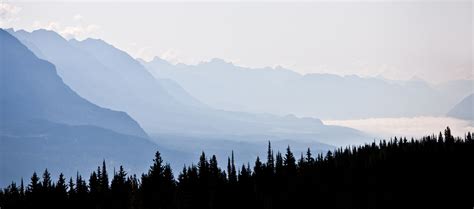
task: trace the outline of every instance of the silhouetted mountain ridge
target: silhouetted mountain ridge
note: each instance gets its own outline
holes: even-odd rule
[[[136,60],[123,51],[101,40],[89,39],[82,41],[73,40],[65,41],[54,36],[45,38],[39,33],[34,31],[30,33],[23,33],[11,32],[15,35],[19,35],[20,39],[32,44],[42,52],[50,61],[56,65],[59,73],[69,85],[83,97],[98,105],[114,109],[125,111],[138,121],[147,132],[154,135],[173,134],[193,135],[199,137],[225,138],[230,135],[239,136],[244,140],[250,136],[264,136],[260,140],[274,139],[283,140],[289,139],[328,143],[333,144],[345,143],[350,140],[359,139],[365,139],[364,134],[353,129],[333,126],[326,126],[317,119],[309,120],[298,118],[288,118],[267,114],[251,114],[239,111],[230,111],[218,110],[211,108],[200,100],[196,99],[172,79],[155,78],[149,71]],[[204,65],[207,69],[210,66],[227,66],[231,64],[221,60],[214,60]],[[287,71],[282,71],[281,79],[286,79]],[[222,73],[233,75],[234,70]]]
[[[271,68],[251,68],[243,67],[218,59],[214,59],[208,62],[202,62],[196,65],[170,64],[158,57],[149,62],[140,61],[156,78],[166,78],[174,80],[199,100],[213,107],[226,110],[253,112],[264,112],[282,115],[291,114],[327,119],[353,119],[382,117],[442,116],[458,101],[473,92],[472,86],[474,81],[453,81],[434,85],[416,77],[406,81],[398,81],[377,77],[361,77],[356,75],[338,76],[340,75],[311,73],[303,75],[290,70],[279,67]],[[430,105],[436,102],[436,106]]]
[[[104,109],[82,98],[64,84],[62,80],[56,73],[55,66],[46,61],[39,59],[17,40],[6,32],[1,30],[2,48],[2,88],[1,92],[2,114],[2,121],[6,122],[33,119],[45,119],[51,121],[73,125],[94,125],[115,131],[121,133],[143,137],[148,136],[136,122],[125,113]]]

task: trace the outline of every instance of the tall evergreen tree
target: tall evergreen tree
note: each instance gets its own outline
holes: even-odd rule
[[[204,152],[202,152],[202,153],[199,160],[198,164],[199,178],[203,180],[203,181],[207,181],[209,168],[209,164],[207,160]]]
[[[305,157],[304,158],[303,153],[301,153],[300,158],[298,161],[298,163],[297,163],[299,167],[304,167],[308,165],[306,165],[307,163]]]
[[[439,132],[438,139],[438,143],[443,143],[444,139],[443,141],[443,136],[441,132]]]
[[[89,179],[89,187],[92,194],[97,194],[100,190],[100,184],[98,176],[94,170],[91,175]],[[80,176],[77,176],[77,181],[79,182],[76,182],[79,187],[80,181]]]
[[[284,160],[284,165],[286,168],[289,174],[293,175],[296,171],[296,160],[292,152],[291,151],[290,147],[288,146],[286,150],[286,152]]]
[[[109,190],[109,183],[108,174],[107,172],[105,160],[103,160],[102,165],[102,171],[100,176],[99,177],[100,179],[101,191],[105,192]]]
[[[283,158],[280,152],[277,152],[275,160],[275,172],[277,176],[281,176],[283,173],[284,167]]]
[[[220,170],[218,166],[218,162],[216,157],[217,156],[213,155],[210,160],[209,162],[209,166],[210,176],[214,178],[217,178],[220,174]]]
[[[310,148],[308,148],[306,154],[306,159],[305,157],[306,162],[310,165],[312,165],[314,161],[314,157],[313,159],[312,154]]]
[[[451,130],[448,126],[445,130],[445,137],[444,137],[446,142],[448,143],[452,143],[454,139],[454,138],[451,133]]]
[[[51,190],[52,186],[51,174],[49,173],[47,169],[45,169],[45,170],[42,177],[42,190],[46,192],[49,192]]]
[[[235,165],[234,157],[234,153],[232,149],[231,156],[231,172],[230,176],[232,177],[232,181],[235,182],[237,181],[237,173]]]
[[[20,189],[19,187],[20,192],[20,196],[24,197],[25,193],[24,182],[22,177],[20,183]]]
[[[67,194],[67,189],[66,180],[63,174],[61,172],[58,179],[58,180],[56,184],[56,188],[55,186],[56,192],[60,195],[61,195],[65,197]]]
[[[84,179],[82,179],[82,176],[77,173],[76,176],[76,193],[79,195],[83,195],[89,191],[88,187]],[[91,177],[91,179],[94,179],[96,183],[95,182],[97,189],[97,177],[95,176],[96,177],[95,179]],[[93,187],[91,184],[90,186],[90,190],[92,193],[92,189]],[[91,176],[95,175],[94,172]]]
[[[258,176],[263,174],[263,166],[262,162],[261,162],[259,157],[257,156],[254,166],[254,173],[257,177]]]
[[[129,184],[126,180],[127,175],[123,168],[123,166],[120,166],[119,170],[116,174],[115,172],[111,183],[110,191],[111,193],[111,200],[110,204],[111,208],[116,209],[126,209],[131,207],[131,199],[130,201],[131,193],[131,188]]]
[[[232,157],[230,158],[228,158],[227,173],[228,177],[228,181],[231,183],[236,183],[237,181],[237,175],[235,169],[234,159],[233,156],[233,151],[232,153]]]
[[[172,208],[174,200],[172,193],[169,189],[174,189],[174,180],[169,180],[169,175],[172,175],[170,165],[163,165],[163,161],[161,155],[158,150],[155,154],[155,159],[153,160],[153,164],[150,168],[147,174],[142,175],[142,184],[140,190],[142,200],[143,208],[147,209],[162,208]]]
[[[70,177],[68,184],[68,195],[71,199],[72,198],[75,196],[76,192],[75,185],[72,177]]]
[[[274,158],[273,151],[271,147],[271,143],[269,140],[268,144],[267,155],[267,159],[266,168],[267,168],[269,173],[273,173],[275,168],[274,162]]]
[[[54,188],[54,195],[53,193],[54,199],[53,204],[53,208],[63,208],[67,207],[67,203],[68,197],[67,189],[66,180],[63,174],[61,172],[58,179],[58,180]]]

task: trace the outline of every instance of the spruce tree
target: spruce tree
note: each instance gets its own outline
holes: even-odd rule
[[[56,188],[55,186],[56,191],[59,195],[63,195],[66,196],[67,194],[67,189],[66,180],[63,174],[61,173],[60,172],[59,178],[56,184]]]
[[[201,180],[202,181],[206,181],[208,176],[209,166],[209,164],[207,160],[204,152],[202,152],[202,153],[199,160],[198,165],[199,177]]]
[[[20,191],[20,196],[24,197],[25,193],[24,182],[22,177],[21,179],[19,191]]]
[[[126,209],[130,207],[131,206],[130,201],[131,189],[129,184],[127,183],[126,178],[127,175],[123,168],[123,166],[120,166],[119,170],[116,174],[115,172],[112,180],[110,188],[111,200],[110,204],[111,208],[116,209]]]
[[[217,159],[215,155],[213,155],[210,160],[209,162],[209,166],[210,176],[214,178],[216,178],[220,175],[220,171],[218,165]]]
[[[61,172],[58,179],[58,180],[54,188],[54,199],[53,208],[65,208],[67,205],[68,196],[67,189],[66,180],[63,174]]]
[[[448,143],[452,143],[454,140],[454,138],[451,133],[451,128],[450,130],[449,125],[445,130],[444,135],[445,135],[444,137],[446,142]]]
[[[254,166],[253,174],[256,176],[259,176],[263,174],[263,167],[262,162],[261,162],[259,157],[257,156]]]
[[[46,192],[49,192],[51,190],[52,186],[51,174],[49,173],[47,169],[45,169],[45,170],[42,177],[42,190]]]
[[[292,152],[291,151],[290,147],[288,146],[286,150],[285,158],[284,161],[284,165],[286,168],[288,172],[288,174],[294,174],[296,171],[296,160]]]
[[[271,143],[269,140],[268,144],[267,157],[266,169],[267,168],[269,173],[272,174],[274,173],[275,166],[274,163],[274,158],[273,151],[271,147]]]
[[[93,171],[89,179],[89,186],[91,194],[93,195],[97,194],[100,190],[100,184],[99,179],[95,171]],[[78,174],[76,185],[79,186],[81,180],[79,175]]]
[[[68,184],[68,195],[71,199],[72,198],[74,197],[76,192],[75,189],[75,185],[72,177],[70,177]]]
[[[308,148],[306,154],[306,159],[305,157],[306,162],[310,165],[312,165],[314,161],[314,157],[313,159],[312,154],[310,148]]]
[[[233,178],[233,182],[236,182],[237,180],[237,173],[235,165],[234,157],[234,153],[232,150],[231,157],[231,177]]]
[[[278,176],[282,176],[283,174],[284,167],[283,158],[280,152],[277,152],[275,160],[275,174]]]
[[[98,177],[100,178],[101,190],[103,192],[107,192],[109,189],[109,185],[108,174],[107,172],[105,160],[103,160],[102,165],[102,171],[100,176]]]

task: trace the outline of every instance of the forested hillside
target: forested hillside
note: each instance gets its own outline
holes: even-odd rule
[[[309,150],[305,153],[292,154],[290,147],[283,153],[275,152],[269,142],[266,160],[257,158],[252,165],[235,165],[233,152],[225,168],[218,167],[216,156],[207,156],[204,152],[196,165],[185,166],[175,179],[169,164],[165,164],[158,151],[148,172],[140,176],[128,175],[123,167],[114,168],[113,175],[105,163],[90,175],[85,176],[78,175],[68,180],[62,174],[57,181],[52,181],[50,173],[46,170],[41,174],[34,173],[30,180],[12,184],[0,193],[0,207],[4,209],[15,208],[115,208],[120,209],[183,208],[259,208],[263,209],[278,208],[472,208],[474,204],[474,141],[471,133],[467,133],[464,138],[453,137],[448,127],[443,134],[427,136],[420,139],[395,138],[388,140],[356,147],[348,147],[313,156]]]

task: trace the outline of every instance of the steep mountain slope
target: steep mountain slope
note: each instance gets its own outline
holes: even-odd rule
[[[16,39],[4,30],[0,30],[0,86],[0,185],[4,185],[12,180],[27,179],[32,171],[40,172],[47,167],[57,175],[59,170],[64,170],[66,175],[73,176],[76,172],[87,173],[94,169],[93,165],[105,160],[112,166],[117,167],[121,164],[131,166],[131,171],[138,173],[145,171],[153,154],[158,147],[148,139],[146,134],[135,121],[125,113],[105,109],[91,103],[79,96],[62,82],[61,78],[56,73],[54,65],[37,57]],[[159,149],[170,155],[174,153],[165,149]]]
[[[379,78],[364,78],[356,76],[340,76],[328,74],[311,74],[301,75],[290,70],[279,67],[273,68],[259,68],[255,69],[242,67],[217,59],[195,65],[171,64],[160,58],[156,58],[149,62],[140,61],[156,78],[166,78],[174,80],[199,100],[213,107],[227,110],[257,112],[264,112],[283,115],[292,113],[301,116],[307,116],[328,119],[351,119],[381,117],[405,117],[429,115],[443,115],[459,100],[474,91],[472,87],[473,81],[459,81],[433,86],[419,79],[414,79],[407,81],[392,81]],[[434,101],[437,105],[431,105]]]
[[[71,88],[90,101],[101,106],[125,111],[137,119],[146,130],[156,132],[160,130],[169,130],[180,126],[174,121],[188,121],[185,117],[186,106],[179,103],[171,96],[164,89],[140,64],[125,53],[112,47],[103,41],[90,39],[80,42],[74,40],[68,41],[64,39],[55,32],[44,30],[38,30],[31,33],[24,31],[9,31],[32,49],[36,49],[35,53],[42,55],[49,61],[56,65],[58,73]],[[175,113],[169,112],[176,109]]]
[[[122,85],[134,89],[129,91],[137,92],[143,98],[148,99],[143,102],[158,105],[163,108],[172,108],[177,106],[200,106],[204,107],[204,105],[190,95],[176,83],[168,79],[160,79],[158,80],[151,75],[140,63],[125,52],[118,49],[102,40],[89,38],[82,41],[77,41],[76,39],[72,39],[68,42],[73,46],[93,56],[103,65],[113,72],[113,75],[119,75],[123,81]],[[154,96],[144,96],[151,91],[153,92]],[[117,80],[122,81],[117,79],[112,82],[118,84]]]
[[[87,99],[102,106],[125,111],[138,121],[147,131],[155,136],[171,134],[177,134],[182,136],[205,137],[220,139],[232,137],[244,140],[256,135],[263,141],[276,139],[281,140],[300,140],[336,144],[352,140],[354,144],[360,139],[367,139],[364,134],[353,129],[333,126],[325,126],[319,119],[297,118],[293,116],[283,117],[266,114],[251,114],[240,112],[225,111],[212,109],[192,97],[177,84],[171,81],[160,79],[155,79],[141,64],[124,52],[101,40],[87,39],[83,41],[71,40],[67,41],[52,31],[37,30],[30,33],[23,31],[10,32],[32,47],[38,49],[40,54],[56,65],[59,73],[72,88]]]
[[[1,109],[2,121],[19,121],[39,118],[60,123],[75,125],[92,125],[112,130],[116,132],[135,136],[146,137],[146,134],[136,122],[125,113],[105,109],[93,104],[79,96],[67,86],[63,82],[60,77],[56,74],[56,70],[52,64],[43,60],[39,59],[17,40],[2,29],[1,34],[2,45],[1,58],[2,87],[1,92]]]
[[[471,94],[465,98],[451,109],[448,113],[447,115],[451,117],[457,118],[461,119],[474,121],[474,94]]]

